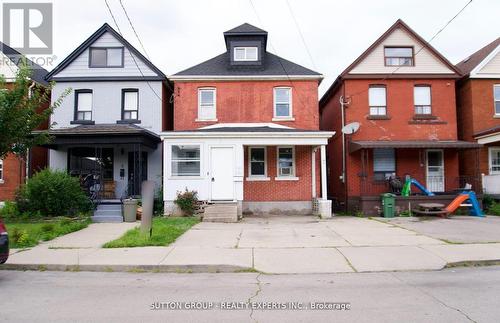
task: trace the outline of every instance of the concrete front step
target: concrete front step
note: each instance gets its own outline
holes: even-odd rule
[[[122,223],[123,221],[123,217],[120,215],[95,215],[91,217],[93,223]]]
[[[207,206],[204,211],[203,217],[203,221],[210,222],[238,222],[238,216],[237,214],[238,210],[236,204],[212,204],[214,205]]]
[[[94,212],[92,219],[93,222],[104,223],[112,223],[123,222],[122,208],[122,204],[100,204]]]
[[[98,209],[103,210],[117,210],[121,211],[122,209],[122,205],[120,204],[102,204],[98,206]]]

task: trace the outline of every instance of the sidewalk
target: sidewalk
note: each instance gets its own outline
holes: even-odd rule
[[[25,269],[107,271],[138,271],[142,270],[166,272],[227,272],[258,271],[275,274],[292,273],[321,273],[434,270],[457,264],[500,261],[500,243],[451,244],[403,228],[373,220],[347,217],[340,217],[329,220],[320,220],[310,217],[274,217],[270,218],[247,218],[235,224],[199,223],[168,247],[150,247],[102,249],[100,245],[119,236],[125,231],[138,224],[119,224],[93,224],[89,228],[64,236],[31,249],[14,253],[1,269]]]

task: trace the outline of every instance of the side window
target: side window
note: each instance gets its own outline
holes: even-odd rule
[[[396,172],[395,150],[390,148],[386,149],[373,149],[373,164],[374,170],[373,168],[375,180],[384,180],[388,179],[390,175]]]
[[[200,169],[201,164],[200,159],[200,145],[171,145],[171,176],[200,176]]]
[[[292,89],[290,88],[278,87],[280,88],[274,88],[274,118],[280,118],[287,119],[292,118]]]
[[[92,90],[75,90],[75,121],[92,121],[92,114],[93,94]]]
[[[216,88],[199,88],[198,91],[198,120],[216,120]]]
[[[414,105],[415,111],[413,112],[417,115],[432,115],[431,102],[431,86],[422,86],[418,85],[414,87]]]
[[[496,84],[495,86],[494,84],[494,104],[495,114],[496,116],[500,116],[500,84]]]
[[[387,114],[386,91],[386,87],[382,85],[373,85],[369,87],[369,112],[370,116],[386,116]]]
[[[122,104],[123,108],[122,115],[122,120],[138,120],[139,100],[139,93],[138,89],[122,89]]]

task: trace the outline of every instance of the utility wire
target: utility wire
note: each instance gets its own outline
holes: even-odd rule
[[[150,59],[150,58],[138,34],[135,29],[129,16],[123,4],[122,0],[119,0],[119,2],[123,11],[124,11],[126,17],[134,33],[140,44],[143,51],[148,59]]]
[[[452,18],[440,29],[429,39],[428,43],[432,42],[438,35],[448,27],[448,25],[460,15],[473,1],[474,0],[469,0]],[[380,80],[380,81],[384,81],[388,79],[389,75],[393,75],[401,68],[407,66],[401,65],[396,68],[396,69]],[[348,96],[351,98],[354,96],[356,96],[368,91],[368,89],[367,89],[356,92]],[[423,45],[422,46],[414,55],[415,58],[425,47],[427,46]]]
[[[293,10],[290,3],[289,4],[289,0],[285,0],[296,27],[300,36],[307,53],[315,70],[317,69],[313,58],[311,53],[305,40],[305,37],[304,37]]]
[[[117,28],[119,34],[123,37],[123,35],[115,17],[109,5],[107,0],[104,0],[104,1],[114,23]],[[129,53],[132,58],[136,66],[144,79],[146,78],[143,72],[139,66],[133,53]],[[151,85],[149,81],[145,80],[151,90],[160,101],[161,102],[163,102],[163,100],[154,89]]]

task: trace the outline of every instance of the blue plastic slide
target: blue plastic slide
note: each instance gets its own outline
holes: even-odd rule
[[[483,217],[484,217],[484,214],[481,209],[475,193],[474,191],[465,191],[461,193],[464,194],[468,194],[469,198],[468,201],[470,202],[471,206],[469,207],[470,215],[474,216]]]
[[[413,178],[412,177],[411,182],[414,185],[425,194],[428,196],[433,196],[436,195],[432,192],[426,189],[423,185]]]

